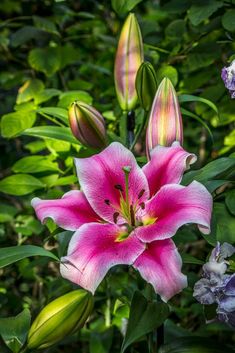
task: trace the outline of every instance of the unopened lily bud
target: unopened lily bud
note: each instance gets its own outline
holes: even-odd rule
[[[182,145],[183,141],[183,133],[182,118],[176,92],[171,82],[168,78],[164,78],[161,82],[156,93],[152,106],[150,113],[149,118],[146,134],[146,152],[148,157],[150,156],[150,152],[156,145],[170,146],[175,141],[179,141]]]
[[[30,329],[28,337],[28,348],[31,349],[38,348],[36,349],[46,348],[61,340],[66,336],[76,331],[84,325],[93,308],[93,298],[92,294],[82,289],[80,289],[68,293],[56,299],[47,305],[43,309],[36,318]]]
[[[119,41],[115,60],[114,77],[117,96],[120,105],[123,111],[127,111],[132,110],[135,106],[138,100],[137,93],[135,87],[135,81],[137,72],[140,66],[143,61],[143,45],[141,33],[137,20],[134,14],[130,13],[127,18],[122,28]]]
[[[157,83],[156,74],[154,69],[151,63],[147,62],[143,62],[140,67],[137,73],[136,80],[136,89],[138,97],[140,104],[143,108],[145,111],[149,111],[151,107],[155,94],[157,90]]]
[[[100,148],[105,146],[106,135],[105,122],[103,117],[96,109],[89,105],[83,102],[79,101],[74,101],[76,102],[72,103],[68,114],[70,127],[74,136],[83,144],[90,147],[95,148]]]

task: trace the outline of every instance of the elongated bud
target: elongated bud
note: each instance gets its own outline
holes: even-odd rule
[[[85,323],[93,308],[93,299],[92,294],[82,289],[80,289],[68,293],[56,299],[47,305],[37,316],[30,329],[28,337],[28,349],[40,348],[39,349],[48,347],[61,340],[66,336],[81,328]]]
[[[83,144],[90,147],[96,148],[100,148],[105,146],[106,134],[105,123],[104,119],[100,113],[96,109],[89,105],[83,102],[79,101],[74,101],[76,102],[72,103],[68,114],[70,127],[74,136]]]
[[[150,113],[146,134],[146,153],[149,159],[150,155],[150,151],[157,145],[169,146],[175,141],[179,141],[182,145],[183,141],[183,133],[182,118],[176,92],[171,82],[168,78],[164,78],[160,84],[156,93],[152,106]]]
[[[119,41],[115,60],[114,77],[117,96],[120,105],[123,111],[127,111],[131,110],[135,107],[138,98],[137,93],[135,87],[135,81],[137,72],[140,66],[143,61],[143,45],[142,38],[139,26],[136,18],[134,14],[130,13],[127,18],[122,28]]]
[[[145,111],[149,111],[151,107],[155,94],[157,90],[157,83],[156,74],[154,68],[151,63],[147,62],[143,62],[139,68],[136,78],[136,89],[138,97],[140,104],[143,108]]]

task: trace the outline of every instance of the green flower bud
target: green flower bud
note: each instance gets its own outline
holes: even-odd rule
[[[28,337],[28,349],[36,349],[46,348],[61,340],[66,336],[76,331],[84,325],[93,308],[93,298],[92,294],[82,289],[80,289],[68,293],[58,298],[46,305],[36,318],[31,326]]]
[[[83,144],[90,147],[95,148],[103,148],[106,144],[106,135],[105,122],[103,117],[96,109],[89,105],[83,102],[79,101],[75,101],[71,106],[68,114],[70,127],[74,136]]]
[[[143,107],[145,111],[149,111],[152,105],[153,100],[156,92],[157,90],[157,83],[156,74],[154,69],[151,63],[147,62],[143,62],[145,63],[142,63],[137,73],[136,80],[135,85],[136,83],[136,89],[139,101],[142,107]]]

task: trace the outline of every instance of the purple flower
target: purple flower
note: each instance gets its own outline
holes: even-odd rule
[[[203,266],[203,274],[201,279],[197,281],[194,287],[194,291],[193,295],[201,304],[208,305],[215,303],[218,305],[216,311],[218,320],[228,323],[231,326],[235,328],[235,274],[231,275],[226,274],[227,267],[228,263],[226,259],[231,256],[235,253],[235,248],[231,244],[225,243],[221,245],[217,242],[217,246],[213,249],[208,262]]]
[[[226,88],[228,89],[231,96],[231,98],[235,98],[235,61],[234,59],[230,65],[231,66],[225,67],[223,68],[221,72],[221,77],[224,82]]]

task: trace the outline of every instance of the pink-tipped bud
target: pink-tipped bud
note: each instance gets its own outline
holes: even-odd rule
[[[155,146],[160,145],[165,146],[169,146],[175,141],[179,141],[181,145],[183,142],[183,133],[182,118],[179,105],[178,100],[175,89],[171,82],[168,78],[164,78],[161,82],[157,90],[152,106],[150,113],[146,134],[146,153],[149,159],[150,155],[150,152]]]
[[[119,103],[121,107],[124,111],[132,110],[135,106],[138,100],[137,93],[135,87],[135,81],[137,72],[140,66],[143,61],[143,45],[141,33],[137,20],[134,14],[130,13],[127,18],[122,28],[116,54],[114,72],[114,77],[117,96]]]
[[[74,136],[83,144],[90,147],[95,148],[101,148],[105,146],[106,142],[106,134],[105,123],[104,119],[100,113],[96,109],[89,105],[83,102],[77,101],[72,103],[68,114],[70,127]]]

